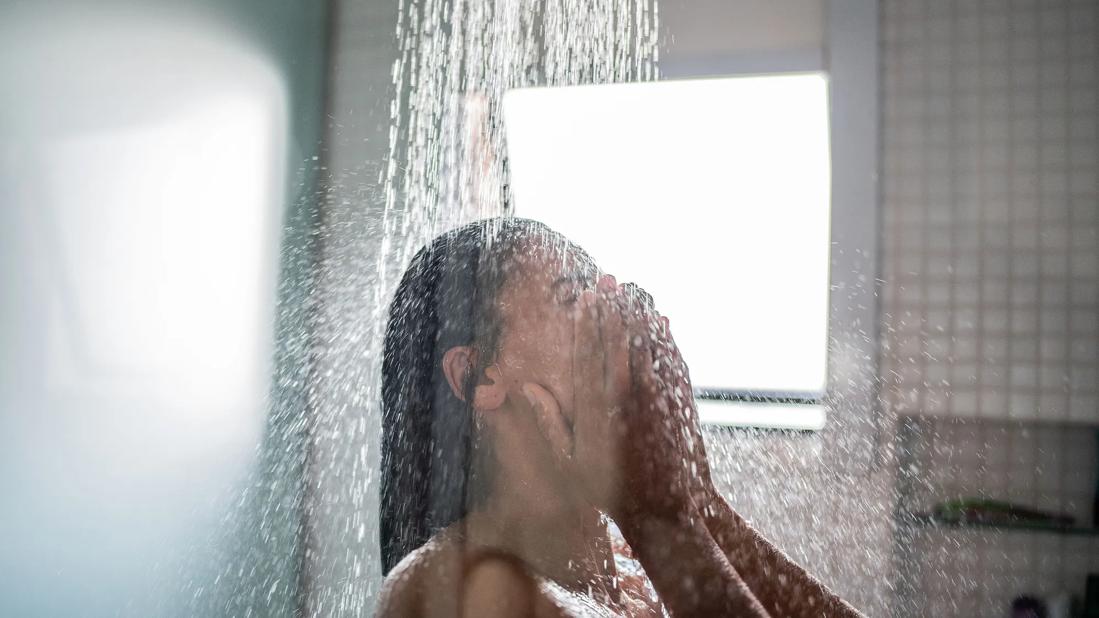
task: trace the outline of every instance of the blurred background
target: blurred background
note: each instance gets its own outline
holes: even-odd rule
[[[657,3],[658,83],[515,90],[503,105],[515,213],[545,220],[652,290],[664,312],[685,324],[684,351],[705,388],[698,393],[718,482],[736,509],[868,616],[1009,616],[1025,596],[1052,615],[1099,616],[1099,6],[1090,0],[663,0]],[[399,25],[411,9],[395,0],[33,2],[5,1],[0,14],[0,616],[355,615],[371,612],[381,579],[377,542],[377,333],[394,272],[404,269],[391,246],[407,241],[385,224],[394,106],[401,102]],[[658,238],[676,258],[656,260],[600,232],[630,216],[629,238]]]
[[[0,490],[3,549],[0,553],[0,614],[7,616],[213,615],[214,602],[195,607],[196,591],[216,580],[247,541],[232,516],[262,458],[258,447],[277,415],[274,357],[293,337],[276,342],[278,283],[292,281],[301,262],[282,258],[312,200],[324,124],[327,9],[321,2],[158,2],[4,2],[0,10],[0,98],[0,255],[3,307],[0,317]],[[295,546],[285,543],[277,551],[292,563]]]

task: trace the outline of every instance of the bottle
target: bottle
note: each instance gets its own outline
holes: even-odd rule
[[[1065,591],[1061,591],[1056,594],[1049,597],[1046,602],[1047,610],[1046,616],[1049,618],[1071,618],[1075,615],[1073,611],[1073,600],[1071,595]]]
[[[1085,618],[1099,618],[1099,574],[1092,573],[1087,576],[1086,592],[1083,616]]]

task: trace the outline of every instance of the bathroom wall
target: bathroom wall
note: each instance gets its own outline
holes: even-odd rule
[[[1091,526],[1099,463],[1095,453],[1099,433],[1068,424],[1043,423],[1022,425],[1008,421],[979,421],[926,416],[907,419],[901,440],[905,451],[900,510],[905,513],[927,513],[942,499],[964,496],[991,498],[1071,516],[1082,531],[1074,534],[987,527],[908,525],[900,527],[897,535],[900,579],[899,616],[951,615],[998,617],[1007,615],[1011,600],[1023,594],[1047,598],[1068,593],[1082,601],[1087,574],[1099,572],[1099,534],[1084,532]]]
[[[1098,141],[1096,137],[1099,57],[1095,3],[1066,1],[1050,3],[993,2],[987,3],[888,2],[883,5],[884,171],[885,261],[889,400],[899,410],[950,416],[1099,422],[1099,211],[1096,207]]]
[[[1099,420],[1099,133],[1099,6],[1090,1],[887,1],[882,2],[883,158],[883,337],[882,378],[887,409],[915,428],[913,472],[922,481],[904,489],[900,509],[926,510],[943,498],[971,495],[1011,500],[1027,506],[1072,514],[1081,525],[1090,525],[1097,462],[1095,428]],[[1081,593],[1084,573],[1096,570],[1094,538],[1031,532],[919,528],[898,534],[902,592],[901,615],[1003,616],[1017,594]]]
[[[717,0],[664,0],[660,5],[660,27],[661,31],[660,62],[662,74],[675,76],[695,71],[722,73],[772,70],[783,63],[812,61],[821,62],[825,48],[826,13],[824,0],[739,0],[732,2]]]

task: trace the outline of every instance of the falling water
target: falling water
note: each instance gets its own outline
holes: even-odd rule
[[[294,226],[284,263],[290,273],[283,296],[280,364],[262,475],[244,503],[244,550],[226,560],[218,581],[203,590],[236,615],[272,615],[295,611],[308,615],[358,616],[371,613],[382,581],[378,521],[381,348],[389,300],[412,254],[439,233],[476,219],[508,213],[508,168],[502,110],[503,94],[512,88],[656,79],[658,8],[653,0],[427,0],[415,2],[402,2],[396,29],[398,54],[392,68],[393,98],[389,107],[388,150],[384,160],[337,171],[332,191],[321,196],[321,211]],[[882,583],[866,579],[860,560],[830,560],[837,547],[861,557],[860,529],[888,535],[879,522],[888,506],[881,467],[872,465],[864,416],[835,415],[830,451],[815,437],[709,435],[716,481],[750,514],[764,518],[765,529],[814,570],[874,597]],[[867,365],[852,353],[850,366],[837,367],[840,383],[873,384]],[[849,469],[856,459],[860,476],[835,478],[838,462]],[[237,587],[227,602],[208,590]],[[889,558],[874,554],[870,562],[883,565]],[[874,552],[887,551],[887,543],[873,543]],[[864,334],[836,333],[855,340]],[[821,517],[820,505],[827,504],[828,517]]]
[[[384,249],[381,257],[403,265],[415,250],[443,231],[474,219],[507,213],[507,165],[502,108],[503,95],[508,89],[533,86],[553,86],[645,80],[655,78],[657,8],[654,0],[403,0],[400,6],[397,33],[400,55],[392,68],[396,95],[393,101],[385,175]]]
[[[381,348],[390,297],[412,255],[440,232],[479,218],[509,213],[508,168],[502,110],[504,93],[513,88],[635,81],[656,78],[658,8],[654,0],[403,0],[395,29],[398,54],[392,68],[393,97],[388,110],[388,150],[384,160],[337,171],[332,190],[317,197],[321,208],[292,223],[284,252],[278,363],[262,467],[253,487],[245,494],[227,535],[238,539],[213,581],[193,584],[199,614],[360,616],[372,612],[382,578],[378,544],[378,490]],[[818,573],[874,597],[883,589],[875,574],[867,580],[860,557],[882,565],[889,557],[859,553],[888,551],[888,541],[863,551],[864,529],[879,537],[889,531],[876,523],[889,506],[881,462],[872,460],[874,432],[864,428],[866,416],[836,414],[827,453],[818,437],[708,435],[716,481],[750,514],[762,518],[765,531]],[[869,392],[873,380],[863,359],[841,352],[851,363],[835,368],[838,382]],[[844,342],[865,334],[835,333],[839,350],[859,349]],[[831,560],[838,547],[852,556],[851,560]],[[838,475],[857,461],[857,475]]]
[[[372,162],[353,174],[377,179],[351,200],[329,196],[318,240],[323,245],[316,283],[321,294],[312,311],[314,370],[310,390],[312,446],[308,461],[310,495],[305,499],[304,608],[311,615],[362,615],[371,611],[382,579],[378,551],[378,436],[380,432],[380,354],[390,297],[411,256],[439,233],[476,219],[508,213],[508,172],[502,110],[503,95],[511,88],[621,82],[656,78],[657,4],[652,0],[402,0],[396,26],[397,57],[392,68],[393,98],[389,108],[388,153],[380,165]]]
[[[737,510],[792,557],[870,615],[999,615],[1012,594],[1082,587],[1085,573],[1099,569],[1095,428],[1099,417],[1099,256],[1096,173],[1099,3],[946,3],[883,0],[823,3],[824,63],[832,72],[849,52],[834,35],[862,31],[884,57],[874,58],[876,109],[835,105],[841,116],[871,117],[880,168],[836,157],[838,188],[874,196],[883,224],[868,248],[840,225],[834,232],[826,429],[803,434],[707,429],[707,447],[716,483]],[[392,24],[394,60],[383,94],[366,87],[348,107],[332,105],[326,146],[290,173],[289,215],[282,239],[274,356],[262,445],[228,468],[256,464],[247,479],[216,479],[231,489],[201,505],[161,499],[225,466],[155,451],[160,436],[121,409],[102,425],[94,415],[52,416],[61,407],[88,412],[73,394],[104,390],[157,373],[103,373],[77,335],[98,322],[72,316],[110,313],[109,304],[81,303],[83,284],[113,296],[113,281],[97,275],[76,286],[67,267],[83,237],[125,231],[95,199],[94,225],[71,236],[73,220],[50,215],[58,178],[47,164],[50,140],[38,146],[21,125],[1,153],[12,170],[0,192],[17,200],[0,231],[16,241],[10,281],[32,292],[4,326],[33,353],[12,352],[17,402],[25,385],[49,397],[46,407],[16,405],[1,421],[28,419],[35,442],[17,445],[14,492],[7,511],[39,513],[58,503],[56,521],[6,526],[16,535],[46,531],[27,559],[8,562],[32,575],[8,587],[19,605],[24,581],[43,582],[27,595],[115,605],[118,615],[195,616],[359,616],[372,614],[382,580],[379,552],[380,365],[388,303],[412,253],[445,229],[512,211],[502,103],[509,89],[657,79],[657,0],[336,0],[334,11],[400,4]],[[927,517],[946,497],[1007,498],[1070,513],[1078,529],[1030,531],[939,526]],[[39,53],[65,69],[25,90],[27,50],[15,44],[5,84],[20,108],[34,111],[50,139],[110,108],[105,127],[117,120],[116,105],[82,107],[78,97],[65,97],[58,114],[40,114],[41,96],[100,80],[92,69],[72,80],[73,64]],[[280,28],[252,13],[262,2],[200,2],[248,23],[248,56],[261,49],[312,67]],[[75,555],[105,573],[122,560],[153,575],[117,589],[158,588],[147,597],[106,599],[94,573],[58,567]],[[330,155],[353,131],[336,123],[352,120],[382,133],[378,156],[332,165]],[[110,50],[134,51],[112,34],[122,13],[111,10],[95,29],[81,18],[77,31],[107,34]],[[341,53],[389,66],[350,42],[333,43],[340,83],[361,77],[341,70]],[[106,522],[140,522],[132,534],[86,542]],[[58,17],[52,9],[42,23],[12,39],[22,44],[57,29]],[[213,218],[176,235],[194,239],[230,231]],[[24,326],[51,327],[64,324],[43,349]],[[91,455],[105,474],[89,476],[67,464]],[[55,460],[37,447],[72,445],[80,452]],[[116,463],[156,472],[111,478]],[[226,446],[217,418],[208,425],[211,445]],[[833,74],[834,95],[854,85],[851,75]],[[83,385],[66,357],[94,371]],[[222,345],[192,359],[216,365]],[[149,293],[174,287],[174,268]],[[160,410],[189,424],[176,402]],[[176,551],[213,527],[217,536]],[[370,116],[374,97],[389,105],[380,116]],[[180,467],[157,484],[160,464]],[[200,293],[194,302],[212,307],[219,300]],[[136,448],[108,453],[104,448],[122,442]],[[198,522],[166,530],[158,521]],[[89,52],[83,35],[73,39],[80,54]],[[160,32],[141,26],[137,42]],[[205,518],[228,510],[219,527]],[[173,507],[195,513],[162,518]],[[128,173],[124,157],[107,163]],[[301,92],[287,92],[299,113]]]

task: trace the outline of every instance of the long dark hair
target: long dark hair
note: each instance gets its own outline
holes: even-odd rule
[[[467,373],[467,383],[462,387],[468,402],[478,376],[492,361],[502,328],[494,307],[496,296],[514,266],[514,255],[524,240],[537,239],[568,243],[545,225],[527,219],[499,218],[479,221],[439,236],[417,253],[406,270],[391,303],[385,337],[382,373],[382,440],[380,530],[382,566],[387,574],[402,558],[426,542],[432,534],[465,516],[476,497],[472,492],[478,468],[474,461],[475,440],[472,409],[452,392],[442,373],[442,355],[453,346],[473,345],[481,366]]]

